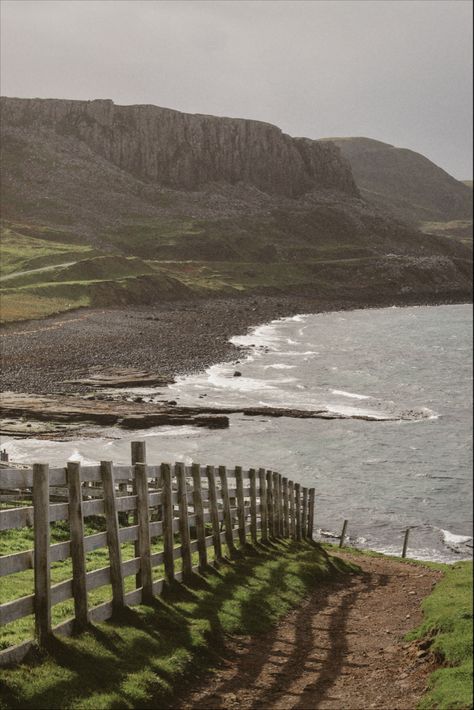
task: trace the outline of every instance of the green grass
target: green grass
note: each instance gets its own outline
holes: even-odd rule
[[[462,562],[448,567],[443,578],[436,586],[432,594],[425,599],[422,605],[424,617],[421,626],[409,634],[409,639],[433,639],[430,649],[444,666],[430,675],[429,690],[420,704],[420,709],[450,710],[471,708],[473,704],[473,685],[472,681],[473,665],[472,655],[473,631],[472,579],[473,571],[472,562]]]
[[[329,556],[319,547],[307,544],[282,543],[269,547],[249,548],[247,556],[225,563],[204,576],[196,576],[191,585],[174,585],[150,606],[138,606],[127,610],[116,620],[90,627],[86,633],[74,638],[54,638],[48,653],[18,667],[4,670],[0,674],[2,685],[0,708],[111,708],[162,707],[185,681],[192,681],[203,672],[215,666],[222,654],[225,637],[229,634],[259,634],[267,631],[285,614],[309,593],[317,581],[334,575],[352,572],[355,567]]]
[[[9,225],[3,227],[1,231],[0,254],[0,276],[5,276],[19,271],[23,271],[61,263],[74,261],[96,253],[92,247],[85,245],[71,244],[45,239],[40,236],[31,236],[26,229],[19,225]],[[38,233],[44,236],[44,231]]]

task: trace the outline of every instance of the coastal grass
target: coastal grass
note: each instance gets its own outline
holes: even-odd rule
[[[432,639],[430,650],[444,666],[430,675],[429,688],[420,705],[420,710],[448,710],[472,708],[473,704],[473,585],[473,562],[461,562],[452,566],[448,565],[443,578],[436,586],[432,594],[425,599],[422,605],[424,618],[422,624],[408,635],[409,640]]]
[[[284,615],[310,592],[318,580],[356,571],[355,566],[330,556],[317,544],[284,542],[247,548],[245,556],[238,555],[217,566],[210,566],[206,575],[195,575],[191,583],[170,585],[150,606],[142,605],[127,609],[118,617],[108,622],[92,626],[80,636],[70,638],[54,637],[47,652],[19,666],[1,671],[0,708],[115,708],[164,707],[186,682],[190,683],[217,664],[222,657],[227,634],[255,635],[266,632]]]
[[[37,233],[42,236],[32,236],[20,225],[3,225],[1,231],[0,256],[0,277],[24,271],[82,259],[97,253],[91,246],[65,243],[44,238],[46,234],[44,230]]]
[[[37,294],[17,289],[9,289],[8,291],[0,292],[0,322],[7,323],[17,322],[34,319],[39,319],[71,310],[89,306],[91,301],[85,294],[78,297],[73,295],[67,296],[38,296]]]

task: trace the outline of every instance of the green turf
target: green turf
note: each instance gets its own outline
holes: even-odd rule
[[[96,253],[91,246],[64,243],[43,238],[45,234],[44,230],[39,232],[40,236],[30,236],[27,228],[20,225],[11,225],[2,226],[0,248],[0,276],[4,276],[18,272],[74,261]]]
[[[174,585],[150,606],[138,606],[127,610],[116,620],[94,626],[77,638],[55,638],[48,654],[33,661],[0,673],[2,684],[0,706],[3,710],[14,708],[127,708],[163,707],[173,694],[186,681],[192,681],[204,671],[215,666],[221,656],[226,634],[256,634],[268,631],[279,618],[311,591],[317,581],[336,574],[350,573],[355,567],[329,556],[319,547],[303,543],[282,543],[268,548],[249,548],[247,555],[225,563],[204,576],[196,576],[191,585]]]
[[[473,687],[472,680],[473,666],[472,655],[473,633],[472,562],[462,562],[448,567],[443,578],[437,585],[431,595],[425,599],[422,606],[424,617],[421,626],[409,634],[409,639],[433,639],[430,649],[444,666],[430,676],[429,690],[420,705],[421,709],[451,710],[473,708]]]

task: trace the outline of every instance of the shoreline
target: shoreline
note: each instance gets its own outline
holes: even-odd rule
[[[83,394],[91,391],[91,386],[69,381],[93,376],[105,371],[123,368],[151,373],[171,382],[175,377],[199,372],[215,364],[239,359],[246,348],[234,345],[228,340],[233,336],[246,334],[250,329],[277,319],[302,314],[312,314],[373,308],[452,305],[471,303],[458,295],[435,299],[431,293],[424,296],[385,296],[378,299],[346,299],[326,301],[312,296],[278,296],[256,295],[239,297],[186,300],[159,303],[155,305],[104,309],[83,309],[40,320],[4,325],[0,331],[2,355],[2,391],[42,394]]]

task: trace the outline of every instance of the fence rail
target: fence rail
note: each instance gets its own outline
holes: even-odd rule
[[[19,470],[13,468],[0,470],[0,490],[9,490],[9,496],[19,494],[21,500],[30,495],[32,504],[0,511],[0,531],[33,527],[34,548],[0,557],[0,577],[34,569],[34,593],[0,605],[0,623],[4,625],[34,613],[36,638],[0,651],[0,666],[20,661],[35,643],[45,646],[52,633],[70,634],[84,629],[90,622],[107,620],[125,606],[149,602],[154,595],[160,594],[165,583],[188,580],[194,572],[204,572],[208,564],[208,550],[212,547],[216,561],[224,559],[223,544],[231,557],[235,553],[237,541],[244,552],[248,538],[253,543],[281,538],[312,539],[315,492],[272,471],[251,469],[177,464],[147,465],[145,443],[132,442],[132,465],[123,467],[104,460],[99,466],[84,466],[70,461],[65,468],[51,468],[46,464],[35,464],[31,469]],[[68,599],[74,601],[74,617],[52,628],[51,611],[53,606]],[[71,558],[72,577],[57,584],[51,585],[51,564]],[[86,554],[103,546],[108,549],[109,565],[87,572]],[[53,545],[50,541],[50,523],[68,520],[70,539]],[[88,591],[111,584],[112,600],[94,607],[89,608]],[[105,524],[105,532],[85,535],[84,520],[97,515]],[[134,543],[134,558],[123,561],[122,543]],[[125,592],[124,578],[135,574],[135,589]],[[163,579],[153,579],[153,569],[160,565],[165,569]],[[161,539],[163,550],[153,552],[151,541]],[[197,554],[198,564],[193,564],[193,553]]]

